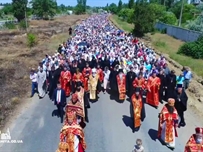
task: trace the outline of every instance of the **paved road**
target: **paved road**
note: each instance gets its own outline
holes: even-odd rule
[[[130,127],[132,124],[132,120],[130,117],[130,104],[128,100],[123,103],[118,103],[114,100],[110,100],[109,95],[100,93],[100,97],[98,102],[91,104],[91,108],[89,111],[89,117],[90,123],[88,123],[85,129],[85,133],[87,144],[87,148],[86,152],[127,152],[131,151],[137,137],[143,139],[143,144],[145,148],[145,152],[170,152],[171,150],[164,146],[156,139],[158,119],[158,113],[162,106],[161,104],[158,110],[146,105],[145,105],[147,116],[140,129],[139,132],[133,133]],[[9,128],[10,130],[12,139],[23,140],[23,144],[7,144],[1,145],[0,150],[2,152],[54,152],[57,148],[58,143],[59,139],[59,133],[61,126],[60,119],[56,117],[52,117],[52,112],[55,108],[55,107],[46,96],[43,100],[40,100],[36,97],[27,101],[30,102],[29,107],[25,108],[21,112],[17,118],[11,124]],[[182,152],[185,144],[191,134],[193,133],[194,127],[200,125],[196,120],[195,115],[188,109],[186,116],[187,127],[185,128],[178,129],[179,136],[176,141],[176,148],[173,152]]]

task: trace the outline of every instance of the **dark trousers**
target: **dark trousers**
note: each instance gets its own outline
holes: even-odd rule
[[[32,97],[37,91],[38,93],[38,86],[37,82],[32,82],[32,86],[31,95]]]
[[[180,117],[180,123],[185,123],[184,116],[184,111],[180,110],[178,110],[178,113]]]
[[[61,119],[63,122],[63,106],[61,105],[57,105],[58,113],[58,115]]]

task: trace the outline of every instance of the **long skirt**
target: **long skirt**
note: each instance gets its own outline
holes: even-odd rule
[[[44,83],[40,83],[42,82],[38,83],[38,89],[39,95],[40,97],[44,97],[46,94],[46,90],[44,88]]]

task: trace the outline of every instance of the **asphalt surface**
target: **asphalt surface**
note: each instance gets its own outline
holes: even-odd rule
[[[130,114],[130,102],[126,100],[122,103],[111,100],[108,94],[100,93],[99,100],[95,103],[91,103],[91,107],[89,110],[89,122],[85,129],[85,136],[87,144],[87,148],[86,152],[131,152],[137,138],[141,138],[146,152],[168,152],[172,151],[160,143],[160,141],[156,138],[158,123],[158,113],[164,105],[160,105],[159,109],[155,109],[145,104],[146,113],[146,117],[139,131],[134,133],[132,133],[131,127],[133,124]],[[56,108],[48,98],[47,96],[43,99],[39,100],[36,96],[34,98],[28,100],[29,104],[26,108],[21,108],[23,109],[13,122],[9,126],[12,140],[22,140],[23,143],[15,144],[1,143],[0,152],[54,152],[57,148],[59,140],[59,133],[62,125],[59,118],[52,116],[52,113]],[[195,127],[202,125],[195,114],[189,109],[185,115],[187,127],[178,129],[179,136],[176,140],[176,148],[173,152],[183,152],[185,144],[193,132]]]

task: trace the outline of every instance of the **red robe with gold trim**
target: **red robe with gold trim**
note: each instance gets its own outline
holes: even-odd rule
[[[119,74],[116,76],[118,88],[119,98],[119,100],[125,100],[126,92],[126,75],[122,73],[121,75],[121,79],[120,76],[120,74]]]
[[[144,78],[138,79],[137,77],[135,80],[134,78],[133,85],[134,88],[139,88],[144,89],[145,87],[145,82]]]
[[[70,71],[65,71],[63,75],[63,84],[64,82],[63,87],[64,91],[65,89],[66,96],[69,96],[71,92],[71,81],[70,83],[71,79],[71,75]]]
[[[141,126],[141,117],[142,103],[142,99],[140,95],[139,94],[139,98],[137,99],[135,94],[133,94],[131,98],[132,103],[133,107],[133,111],[134,121],[134,128],[136,128]]]
[[[158,107],[159,105],[159,89],[161,82],[159,78],[158,77],[152,78],[154,77],[149,77],[147,85],[147,87],[149,90],[148,94],[147,92],[147,96],[146,103],[147,103],[153,106]]]
[[[84,78],[82,74],[83,73],[77,72],[79,73],[74,73],[73,78],[72,77],[73,82],[76,82],[74,83],[79,82],[80,82],[84,84]]]
[[[168,143],[173,142],[174,138],[173,140],[173,127],[175,131],[175,135],[176,137],[178,136],[177,133],[175,123],[175,121],[178,121],[179,117],[176,109],[174,107],[174,112],[172,114],[168,112],[168,110],[166,106],[164,106],[161,111],[159,115],[159,122],[158,133],[158,137],[161,137],[163,123],[166,123],[165,133],[165,137],[164,142]]]
[[[60,143],[67,143],[67,152],[75,152],[74,145],[75,140],[75,136],[78,136],[79,138],[78,152],[84,152],[86,148],[86,144],[85,140],[84,133],[83,129],[78,124],[74,123],[70,125],[64,125],[61,130],[60,135]]]
[[[92,70],[91,69],[89,66],[88,68],[84,68],[82,73],[84,78],[84,89],[85,91],[89,91],[88,84],[89,75],[90,75]]]
[[[203,152],[203,144],[197,144],[195,140],[195,136],[197,135],[193,134],[190,138],[186,144],[184,152]]]

